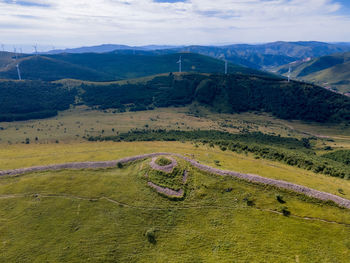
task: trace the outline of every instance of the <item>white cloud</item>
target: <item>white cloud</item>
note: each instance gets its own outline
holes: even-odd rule
[[[116,43],[136,45],[155,43],[166,44],[208,44],[238,42],[263,42],[279,40],[310,40],[333,41],[350,41],[350,34],[346,34],[350,24],[350,19],[338,13],[342,5],[330,0],[194,0],[172,3],[157,3],[150,0],[59,0],[34,0],[10,1],[0,1],[0,25],[1,41],[7,43],[29,44],[35,42],[60,46],[71,46],[88,45],[104,43]]]

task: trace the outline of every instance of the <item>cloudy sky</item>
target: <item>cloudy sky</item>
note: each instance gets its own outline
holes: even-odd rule
[[[193,44],[259,43],[280,40],[296,41],[301,40],[313,40],[333,42],[350,41],[350,0],[182,0],[42,0],[0,0],[0,43],[7,45],[30,45],[37,43],[42,46],[69,47],[107,43],[112,43],[134,45],[157,44],[170,44],[174,45]]]

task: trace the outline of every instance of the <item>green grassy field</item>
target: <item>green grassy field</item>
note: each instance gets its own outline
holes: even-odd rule
[[[183,201],[172,201],[161,196],[148,187],[143,173],[150,160],[129,165],[120,169],[43,172],[16,177],[4,177],[0,179],[0,203],[1,207],[0,242],[0,261],[5,262],[333,262],[346,262],[350,255],[350,229],[346,224],[350,224],[350,215],[348,211],[297,195],[272,188],[255,185],[233,179],[209,175],[187,166],[190,176],[187,185],[187,195]],[[155,243],[150,243],[145,235],[147,231],[155,232]],[[281,212],[283,208],[291,212],[291,216],[283,216]],[[282,204],[276,200],[276,195],[280,195],[286,203]]]

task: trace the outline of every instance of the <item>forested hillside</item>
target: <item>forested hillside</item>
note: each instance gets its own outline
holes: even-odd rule
[[[40,118],[56,115],[57,110],[68,109],[70,104],[74,104],[76,96],[80,104],[85,104],[91,107],[102,109],[114,108],[120,111],[129,111],[151,110],[158,107],[185,106],[195,102],[206,106],[215,112],[224,113],[238,113],[252,111],[258,111],[271,113],[280,119],[294,119],[321,122],[341,122],[350,120],[350,98],[334,93],[313,85],[294,81],[289,83],[285,80],[275,77],[268,77],[240,74],[221,75],[195,74],[188,73],[178,74],[169,74],[155,77],[148,80],[140,79],[140,82],[135,81],[122,84],[83,84],[76,89],[70,90],[66,87],[49,82],[34,81],[0,82],[0,105],[1,121]]]
[[[38,80],[51,81],[63,79],[75,79],[91,81],[112,81],[146,76],[179,71],[179,65],[176,63],[182,55],[182,71],[202,73],[224,73],[224,61],[202,55],[190,53],[183,53],[161,54],[144,51],[135,52],[127,50],[110,53],[99,54],[95,53],[73,54],[64,54],[40,56],[30,56],[18,59],[18,63],[21,71],[22,79],[27,80]],[[9,79],[18,79],[16,63],[13,62],[0,70],[0,78]],[[238,73],[268,75],[267,73],[232,64],[228,64],[228,73]]]
[[[320,122],[339,121],[350,121],[350,99],[344,96],[330,92],[319,87],[299,82],[287,82],[283,79],[237,74],[232,74],[227,76],[219,75],[211,75],[189,74],[178,76],[171,74],[169,76],[157,77],[145,83],[101,86],[83,85],[81,89],[85,91],[82,96],[83,101],[90,106],[96,106],[102,109],[111,108],[118,108],[123,111],[127,106],[132,110],[143,110],[155,107],[182,106],[196,101],[207,106],[218,112],[235,113],[250,111],[262,111],[269,112],[282,119],[295,119]]]

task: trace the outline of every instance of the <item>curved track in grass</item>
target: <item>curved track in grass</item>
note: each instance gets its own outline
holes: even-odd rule
[[[252,174],[246,174],[230,171],[222,170],[201,164],[194,160],[179,154],[167,153],[153,153],[151,154],[147,154],[130,157],[114,161],[98,162],[90,162],[70,163],[54,165],[41,166],[3,171],[0,171],[0,176],[13,175],[18,175],[35,172],[69,169],[92,169],[111,168],[116,167],[118,163],[125,164],[131,162],[164,155],[171,156],[175,156],[188,162],[195,167],[202,171],[222,176],[229,176],[255,183],[269,185],[299,193],[323,201],[331,201],[342,207],[350,209],[350,200],[328,193],[319,191],[303,186],[284,181],[267,178]]]

